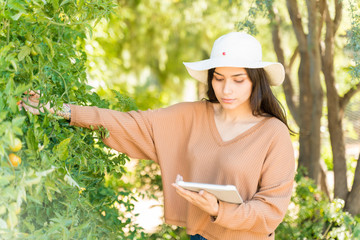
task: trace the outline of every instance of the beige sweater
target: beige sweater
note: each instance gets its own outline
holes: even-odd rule
[[[159,164],[161,169],[164,193],[165,219],[167,223],[186,227],[189,235],[199,234],[210,240],[237,239],[253,240],[258,239],[274,239],[274,231],[281,222],[286,212],[291,195],[295,168],[294,153],[287,127],[276,118],[266,118],[232,140],[223,142],[214,121],[214,109],[211,103],[204,101],[190,103],[181,103],[162,109],[143,111],[132,111],[126,113],[94,107],[71,106],[71,125],[83,127],[94,127],[103,126],[109,130],[110,136],[103,140],[105,144],[114,149],[127,154],[133,158],[153,160]],[[198,208],[190,204],[176,193],[171,185],[175,180],[177,174],[183,175],[184,181],[189,181],[216,184],[228,184],[235,185],[245,202],[240,205],[223,202],[219,203],[219,215],[213,223],[210,216]]]

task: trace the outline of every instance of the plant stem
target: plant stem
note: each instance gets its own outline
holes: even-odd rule
[[[325,231],[323,236],[324,236],[325,238],[328,233],[333,223],[330,223],[326,230],[327,231]]]
[[[7,44],[11,43],[10,42],[10,21],[8,21],[7,24]]]
[[[67,97],[68,103],[70,103],[70,99],[68,94],[68,90],[67,87],[66,82],[61,73],[54,69],[51,69],[58,74],[61,78],[63,80],[65,91]]]

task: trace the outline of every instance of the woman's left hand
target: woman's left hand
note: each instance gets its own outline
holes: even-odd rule
[[[202,189],[199,193],[190,191],[185,189],[181,187],[175,183],[171,184],[176,188],[176,192],[181,196],[187,200],[187,201],[213,216],[216,217],[218,216],[219,206],[217,198],[214,195],[203,190]]]

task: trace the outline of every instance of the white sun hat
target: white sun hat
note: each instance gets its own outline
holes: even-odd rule
[[[285,71],[283,65],[277,62],[262,62],[262,49],[260,43],[252,36],[248,34],[240,32],[232,32],[218,38],[214,43],[211,53],[210,59],[194,62],[183,62],[187,70],[192,77],[206,84],[207,84],[208,70],[217,67],[231,67],[254,68],[264,68],[267,77],[270,85],[277,86],[281,84],[285,77]]]

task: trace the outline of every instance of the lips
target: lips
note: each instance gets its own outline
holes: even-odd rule
[[[221,99],[223,103],[228,103],[229,104],[234,102],[235,100],[236,99],[223,98]]]

